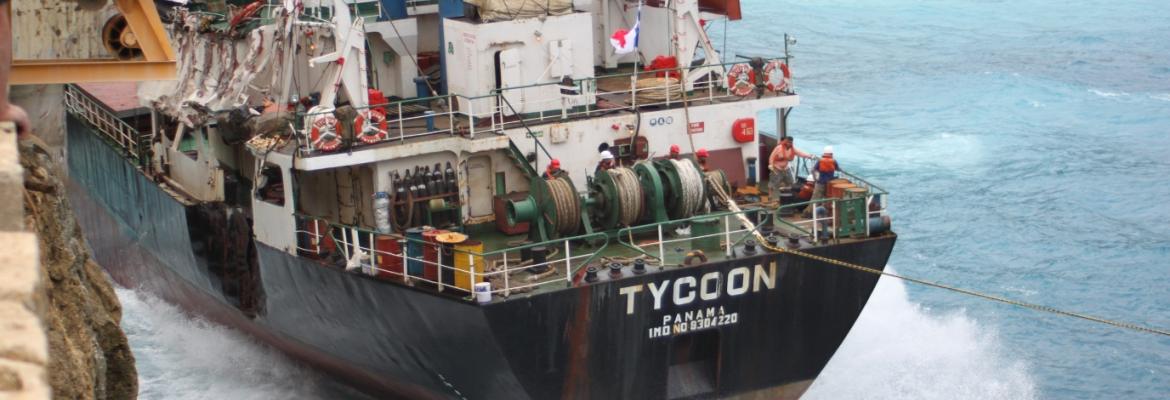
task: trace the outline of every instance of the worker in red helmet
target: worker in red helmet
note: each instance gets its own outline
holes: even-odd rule
[[[559,159],[553,158],[550,162],[546,168],[546,170],[543,175],[543,178],[547,180],[552,180],[564,176],[565,172],[561,167]]]
[[[681,151],[680,146],[676,144],[672,144],[670,147],[669,152],[669,158],[673,160],[676,160],[681,159],[680,155]]]
[[[698,162],[703,172],[707,172],[709,169],[707,160],[709,156],[708,151],[704,148],[700,148],[695,152],[697,162]]]

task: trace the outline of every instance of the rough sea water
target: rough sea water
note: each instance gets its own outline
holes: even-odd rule
[[[784,32],[797,36],[792,71],[802,102],[788,122],[798,147],[818,153],[823,145],[834,144],[841,166],[891,191],[890,204],[899,241],[889,265],[898,273],[1104,317],[1170,329],[1170,77],[1170,2],[1145,0],[1128,2],[836,0],[802,1],[744,0],[745,20],[730,24],[727,53],[768,55],[782,52]],[[805,397],[816,399],[896,398],[900,399],[1165,398],[1170,395],[1170,339],[1008,306],[883,278],[852,333]],[[235,331],[188,318],[170,305],[131,290],[118,290],[125,307],[124,324],[139,363],[143,399],[199,399],[344,398],[352,393]],[[712,23],[708,32],[721,43],[722,24]]]

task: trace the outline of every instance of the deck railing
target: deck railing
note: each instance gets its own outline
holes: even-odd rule
[[[652,108],[675,107],[687,102],[718,102],[744,98],[754,98],[755,92],[743,97],[733,94],[722,70],[739,63],[724,63],[705,66],[683,67],[651,71],[628,72],[576,80],[570,86],[558,82],[548,82],[493,90],[490,94],[478,96],[452,94],[402,100],[358,108],[359,114],[373,108],[385,114],[386,123],[385,138],[369,143],[402,142],[414,138],[436,135],[466,135],[473,140],[478,132],[497,132],[526,125],[601,115],[616,111],[633,111]],[[313,119],[333,111],[299,115],[305,123],[301,133],[303,138],[310,137]],[[629,83],[620,89],[604,91],[598,85],[616,81]],[[310,140],[301,140],[301,149],[304,155],[314,155]],[[664,75],[651,86],[638,86],[638,79],[656,77]],[[693,84],[687,83],[692,74],[702,75]],[[780,96],[794,94],[788,84],[788,91],[771,94]],[[786,62],[787,58],[766,59]],[[599,107],[599,100],[604,100],[605,107]]]
[[[863,210],[864,236],[869,237],[873,232],[871,218],[888,215],[886,207],[888,195],[884,190],[865,181],[853,175],[846,175],[854,184],[867,189],[866,197],[849,199],[825,197],[821,199],[783,205],[778,208],[774,221],[775,225],[788,227],[798,233],[808,237],[814,242],[824,239],[839,240],[841,231],[839,223],[839,211],[846,202],[861,203]],[[793,222],[779,216],[788,214],[785,210],[791,210],[791,215],[797,216]],[[804,210],[812,205],[813,212],[805,215]]]
[[[578,270],[598,257],[609,246],[606,235],[599,233],[562,238],[539,243],[531,243],[484,252],[453,249],[448,253],[438,244],[405,237],[388,235],[352,226],[329,223],[322,219],[297,214],[297,251],[301,254],[317,254],[327,257],[341,257],[345,268],[407,284],[425,282],[440,292],[470,293],[477,282],[491,282],[490,294],[506,297],[518,292],[525,292],[547,285],[562,285],[570,288]],[[541,263],[529,263],[513,258],[514,253],[536,247],[544,247],[558,250]],[[536,280],[516,279],[512,274],[548,266],[553,272]],[[429,260],[420,255],[411,257],[410,244],[435,249],[436,259]],[[395,241],[399,252],[378,249],[378,240],[386,238]],[[332,240],[337,256],[322,253],[325,238]],[[456,277],[461,275],[470,283],[465,286],[447,281],[444,276]],[[585,241],[593,244],[589,249],[583,250],[570,245],[576,241]],[[411,264],[421,265],[424,270],[429,269],[435,273],[411,273]],[[391,264],[382,257],[392,257],[400,263],[393,268],[386,268],[381,264]],[[458,268],[455,257],[465,257],[467,269]]]
[[[771,217],[773,210],[761,208],[752,208],[739,211],[729,211],[713,213],[659,223],[653,223],[619,229],[617,236],[618,244],[644,255],[657,259],[663,265],[669,264],[668,259],[668,244],[679,243],[717,237],[721,239],[721,246],[725,257],[732,258],[734,248],[748,238],[761,227],[758,223],[755,230],[744,227],[739,219],[739,215],[755,215],[757,220],[761,220],[759,216]],[[709,222],[716,219],[721,228],[713,233],[695,234],[696,227],[693,223],[700,222]],[[668,230],[674,227],[679,227],[691,223],[690,234],[677,236],[671,240]],[[633,243],[634,234],[644,234],[649,232],[656,234],[656,240],[642,243]],[[684,254],[680,263],[684,263],[691,255]]]
[[[121,119],[110,109],[99,100],[95,98],[74,84],[66,84],[64,90],[66,111],[89,125],[119,147],[127,157],[131,158],[137,163],[143,162],[142,156],[143,150],[140,145],[144,140],[143,136],[138,130]]]

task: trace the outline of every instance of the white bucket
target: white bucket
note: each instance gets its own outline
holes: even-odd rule
[[[492,298],[491,290],[491,286],[490,282],[479,282],[474,284],[474,291],[477,302],[482,303],[487,303],[491,302]]]

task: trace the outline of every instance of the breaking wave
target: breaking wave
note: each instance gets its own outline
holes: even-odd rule
[[[977,321],[961,312],[938,314],[910,301],[904,281],[882,276],[868,303],[851,332],[825,369],[805,395],[803,399],[879,399],[886,398],[909,399],[993,399],[997,398],[1030,399],[1039,397],[1027,363],[1007,353],[1000,344],[996,330]]]
[[[173,305],[143,292],[119,287],[115,290],[124,310],[122,324],[134,353],[139,377],[139,398],[144,400],[161,399],[195,400],[304,399],[326,398],[320,377],[283,356],[273,349],[260,345],[241,333],[186,314]]]

